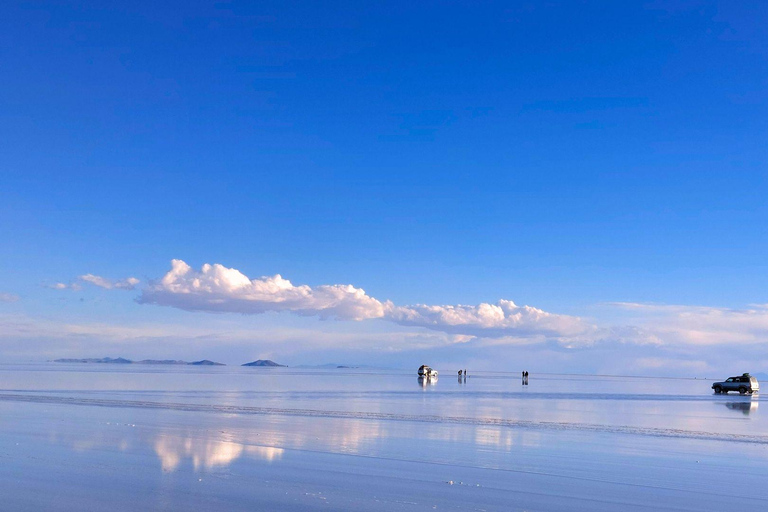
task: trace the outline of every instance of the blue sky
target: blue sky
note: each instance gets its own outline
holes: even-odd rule
[[[419,337],[420,355],[448,363],[469,358],[486,365],[491,345],[505,361],[542,362],[554,349],[559,366],[587,371],[618,365],[640,373],[695,358],[698,372],[715,368],[717,342],[685,335],[701,311],[733,323],[706,331],[729,348],[742,347],[730,363],[735,367],[765,348],[768,323],[766,288],[768,119],[768,8],[758,2],[205,2],[5,2],[0,8],[0,174],[0,294],[0,359],[31,360],[63,354],[152,356],[189,350],[234,362],[264,353],[296,363],[312,358],[370,361],[388,353],[392,364],[408,364],[414,349],[397,338]],[[218,263],[254,279],[279,273],[296,285],[352,284],[377,300],[402,305],[475,305],[505,300],[580,319],[601,332],[576,351],[571,334],[545,332],[523,344],[513,327],[505,336],[434,340],[443,330],[371,320],[321,320],[284,311],[252,315],[182,310],[174,301],[153,305],[136,301],[170,269],[171,259],[182,259],[198,271],[204,263]],[[132,290],[105,289],[85,283],[79,290],[50,288],[90,274],[117,280],[134,275],[141,283]],[[75,325],[86,333],[58,335],[56,326]],[[309,342],[343,332],[349,342]],[[623,339],[627,328],[643,330],[642,341]],[[194,326],[200,331],[173,337],[177,325]],[[282,344],[263,341],[291,332],[301,332]],[[193,350],[183,341],[202,338]]]

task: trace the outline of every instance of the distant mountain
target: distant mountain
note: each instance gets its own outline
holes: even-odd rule
[[[57,359],[53,362],[66,363],[98,363],[121,364],[132,364],[133,361],[123,358],[114,358],[107,357],[103,358],[85,358],[79,359],[73,358]]]
[[[106,358],[67,358],[54,360],[54,362],[61,363],[92,363],[115,364],[135,364],[158,365],[178,365],[217,366],[225,364],[208,360],[204,360],[192,362],[188,362],[180,360],[157,360],[147,359],[139,361],[134,361],[120,357],[116,358],[104,357]]]
[[[264,367],[287,367],[286,365],[282,365],[275,362],[271,360],[257,360],[252,362],[244,364],[241,366]]]

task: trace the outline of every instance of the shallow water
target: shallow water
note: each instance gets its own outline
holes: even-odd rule
[[[758,511],[768,506],[768,417],[768,408],[761,396],[713,395],[706,380],[556,375],[531,375],[528,386],[522,385],[518,374],[482,373],[460,380],[444,371],[436,382],[422,382],[411,373],[344,369],[322,370],[275,368],[84,365],[50,363],[38,365],[0,365],[0,486],[0,510],[135,510],[139,508],[229,510],[273,509],[380,510],[431,508],[466,510],[718,510],[749,505]]]

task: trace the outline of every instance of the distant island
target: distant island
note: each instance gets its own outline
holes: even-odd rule
[[[258,360],[244,364],[241,366],[258,367],[287,367],[287,365],[282,365],[275,362],[271,360]]]
[[[134,361],[120,357],[116,358],[105,357],[103,358],[69,358],[55,359],[54,362],[59,363],[88,363],[111,364],[135,364],[158,365],[185,365],[208,366],[224,366],[224,363],[215,362],[210,360],[204,360],[189,362],[178,360],[155,360],[149,359],[138,361]]]

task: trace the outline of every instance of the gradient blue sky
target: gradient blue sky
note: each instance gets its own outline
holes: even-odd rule
[[[690,372],[714,371],[726,352],[734,371],[750,360],[768,370],[768,308],[753,305],[768,303],[768,136],[768,6],[763,2],[189,2],[4,2],[0,7],[0,298],[0,360],[37,360],[61,355],[204,356],[234,363],[266,355],[292,363],[337,361],[405,364],[418,355],[439,361],[538,365],[543,369],[663,371],[681,361],[696,361]],[[298,285],[353,284],[374,298],[398,304],[478,304],[506,299],[616,330],[580,344],[549,335],[519,343],[514,331],[508,339],[431,339],[442,331],[378,321],[326,321],[284,312],[250,316],[194,312],[137,302],[144,289],[167,272],[174,257],[190,264],[219,263],[254,278],[279,274]],[[142,280],[136,290],[50,289],[56,283],[70,284],[83,274]],[[702,324],[696,314],[719,318],[706,342],[685,333]],[[654,343],[620,338],[627,329],[653,330]]]

